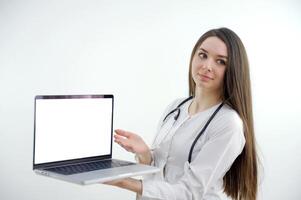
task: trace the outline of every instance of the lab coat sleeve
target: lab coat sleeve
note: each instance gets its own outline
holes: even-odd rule
[[[165,181],[150,179],[142,180],[143,189],[141,199],[179,200],[214,199],[210,193],[218,184],[222,184],[222,179],[225,174],[230,168],[232,164],[239,154],[242,152],[245,142],[242,123],[241,119],[237,116],[223,119],[222,123],[214,123],[214,130],[211,130],[211,133],[207,140],[199,152],[195,154],[191,163],[185,162],[184,167],[184,173],[178,182],[171,184]]]

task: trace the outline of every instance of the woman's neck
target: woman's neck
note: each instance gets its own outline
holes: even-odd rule
[[[196,90],[195,92],[195,96],[189,108],[189,114],[192,115],[205,110],[217,104],[222,101],[222,99],[220,93],[216,92],[209,92],[200,90]]]

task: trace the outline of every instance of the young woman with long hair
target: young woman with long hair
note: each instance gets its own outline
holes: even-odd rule
[[[123,130],[115,130],[115,141],[128,151],[135,153],[140,163],[157,166],[161,169],[161,173],[153,174],[141,180],[129,178],[106,183],[136,192],[138,199],[182,200],[221,199],[223,194],[235,200],[255,200],[257,195],[257,160],[253,122],[251,89],[249,67],[246,51],[239,37],[231,30],[227,28],[212,29],[202,35],[195,45],[192,51],[189,68],[189,98],[175,100],[168,106],[161,119],[158,128],[158,132],[150,149],[139,135]]]

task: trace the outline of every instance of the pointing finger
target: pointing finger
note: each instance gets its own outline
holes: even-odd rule
[[[115,132],[116,134],[121,136],[128,137],[132,134],[131,133],[120,129],[116,129]]]

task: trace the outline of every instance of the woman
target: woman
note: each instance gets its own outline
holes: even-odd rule
[[[245,49],[239,37],[232,31],[226,28],[221,28],[208,31],[199,39],[194,47],[191,55],[189,73],[189,93],[192,98],[176,100],[168,106],[160,121],[157,135],[150,149],[138,135],[124,130],[115,130],[115,141],[128,151],[135,153],[140,163],[161,167],[161,173],[149,176],[142,180],[129,178],[108,183],[137,193],[140,199],[160,199],[164,200],[179,199],[183,200],[198,199],[221,199],[222,192],[233,199],[240,199],[255,200],[257,193],[257,159],[254,134],[250,81],[248,61]]]

